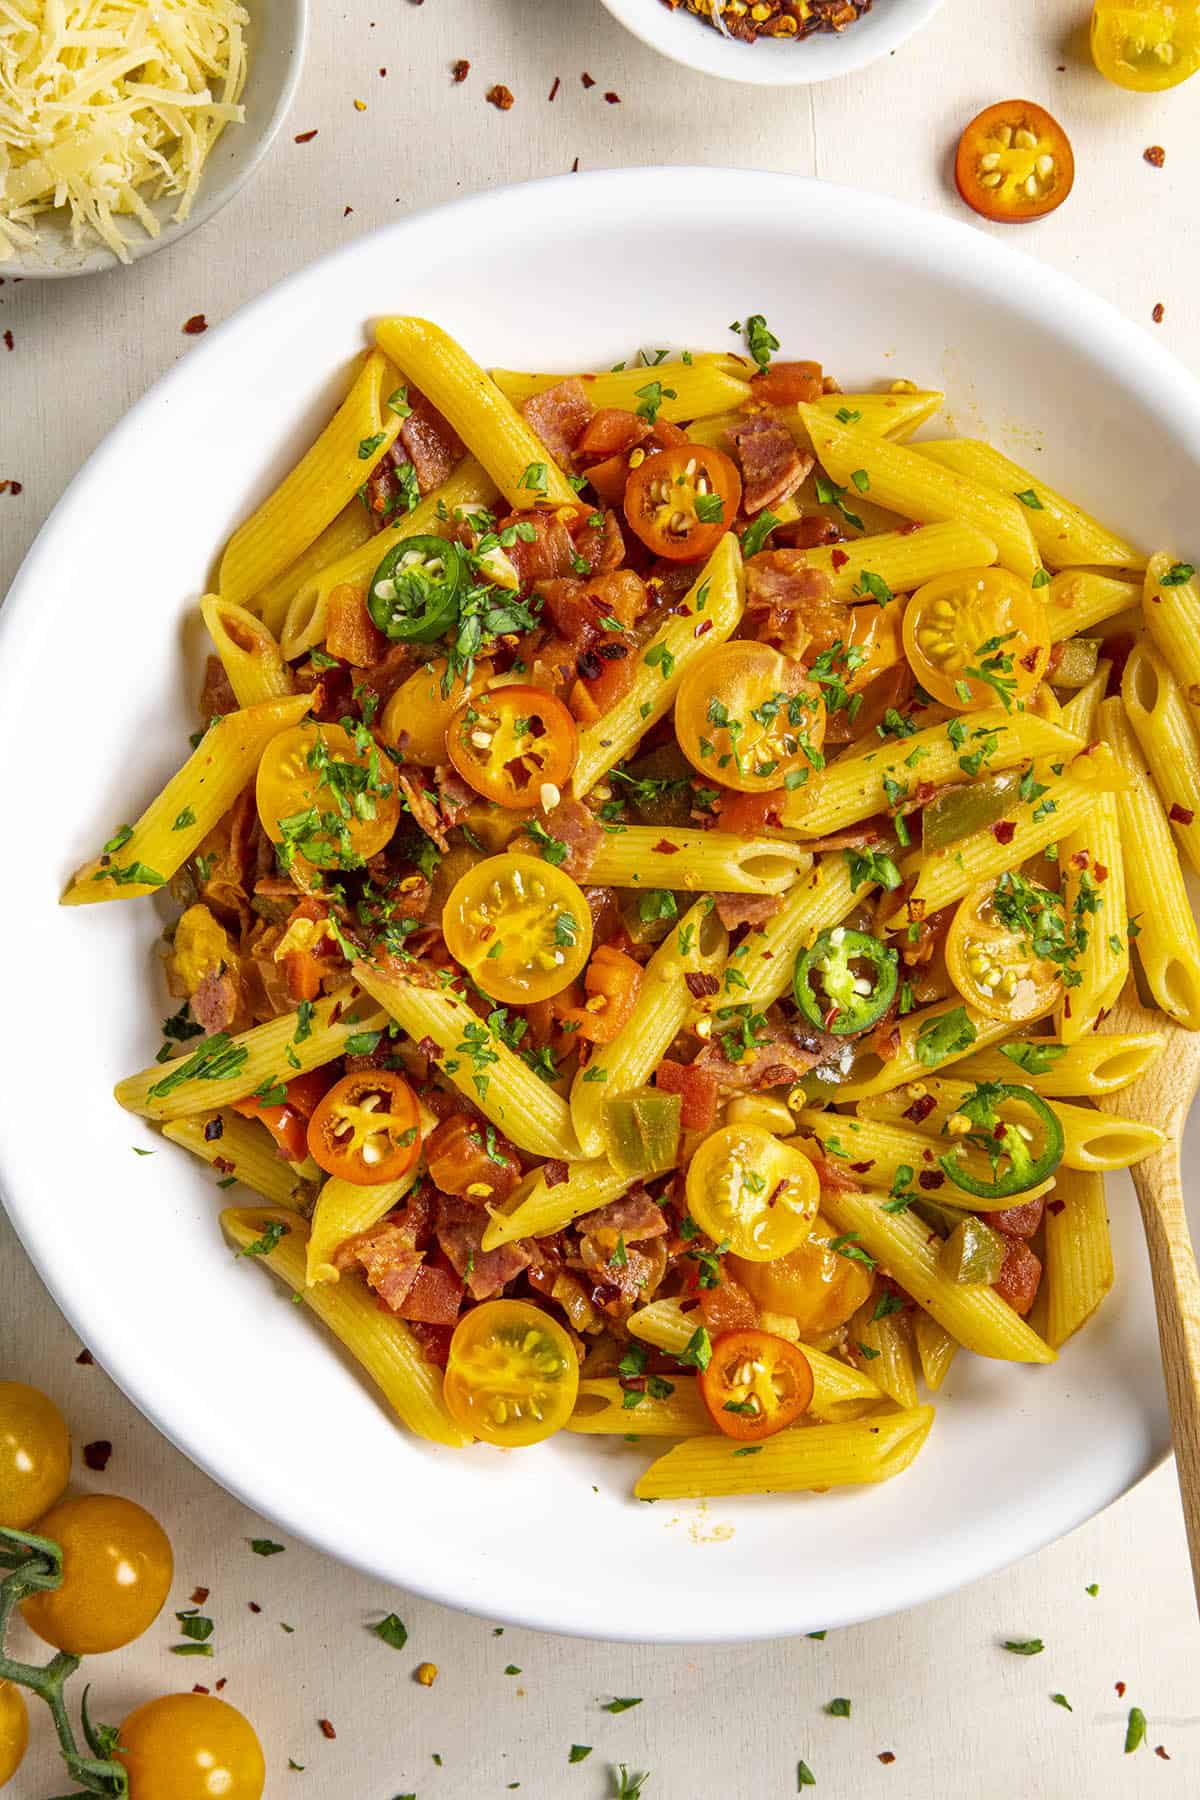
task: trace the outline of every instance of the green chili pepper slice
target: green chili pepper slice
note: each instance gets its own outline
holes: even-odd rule
[[[798,956],[793,971],[793,986],[796,1003],[806,1020],[818,1029],[836,1035],[859,1034],[878,1022],[891,1004],[898,986],[898,952],[869,934],[841,925],[822,931],[810,948]]]
[[[1047,1102],[1031,1088],[1022,1085],[982,1083],[964,1098],[955,1117],[965,1117],[973,1128],[960,1136],[960,1142],[985,1152],[991,1163],[994,1178],[989,1182],[969,1174],[954,1152],[939,1158],[940,1169],[963,1191],[988,1202],[1018,1195],[1048,1179],[1061,1162],[1065,1140],[1061,1124]],[[1032,1126],[1041,1133],[1040,1148],[1035,1148],[1025,1133],[1030,1129],[1010,1120],[1001,1120],[998,1108],[1006,1102],[1018,1104],[1033,1115]]]
[[[385,555],[373,575],[367,599],[368,611],[375,625],[391,639],[429,643],[441,637],[457,620],[459,591],[464,579],[465,559],[460,546],[434,535],[414,535],[399,540]]]
[[[939,848],[996,822],[1018,801],[1022,770],[1013,769],[941,789],[930,801],[921,814],[922,846],[927,850]]]

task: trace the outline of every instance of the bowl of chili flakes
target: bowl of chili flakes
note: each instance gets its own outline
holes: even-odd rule
[[[611,14],[640,40],[682,65],[724,79],[762,86],[802,85],[844,76],[892,52],[931,19],[943,0],[602,0]]]

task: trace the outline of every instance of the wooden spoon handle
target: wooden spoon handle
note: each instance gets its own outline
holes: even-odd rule
[[[1197,1599],[1200,1604],[1200,1277],[1186,1222],[1178,1150],[1171,1146],[1132,1169],[1141,1208],[1155,1298],[1162,1360],[1184,1514]]]

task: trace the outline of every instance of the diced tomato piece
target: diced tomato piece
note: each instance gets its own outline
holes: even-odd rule
[[[442,1193],[461,1195],[481,1205],[500,1200],[516,1186],[521,1176],[520,1166],[512,1146],[492,1128],[461,1113],[455,1113],[441,1122],[426,1140],[424,1146],[429,1177]]]
[[[715,1122],[717,1104],[718,1084],[716,1076],[707,1069],[666,1059],[659,1063],[654,1079],[656,1087],[665,1092],[681,1094],[681,1125],[686,1130],[709,1130]]]
[[[744,1287],[728,1277],[723,1277],[719,1287],[699,1289],[700,1309],[704,1324],[712,1337],[733,1330],[750,1330],[758,1327],[758,1309],[753,1299]]]
[[[463,1282],[450,1268],[424,1263],[418,1271],[409,1294],[397,1309],[400,1317],[433,1326],[454,1326],[464,1299]]]
[[[584,989],[589,998],[602,1000],[603,1004],[590,1009],[587,1003],[559,1014],[563,1023],[574,1025],[574,1037],[598,1044],[610,1042],[632,1014],[642,984],[643,974],[641,966],[633,958],[611,945],[604,944],[594,951],[584,976]]]
[[[576,679],[572,684],[567,697],[568,705],[575,719],[582,724],[591,724],[609,712],[633,687],[637,676],[638,658],[625,640],[613,633],[598,639],[590,654],[589,669],[598,664],[596,672]],[[620,653],[606,656],[605,651],[614,651]]]
[[[753,377],[750,384],[753,401],[773,405],[788,405],[800,402],[811,403],[822,394],[823,371],[820,363],[809,361],[780,361],[770,365],[767,370]]]
[[[589,421],[575,446],[575,458],[580,465],[621,455],[644,441],[651,434],[651,426],[647,420],[626,409],[609,407],[599,409]]]
[[[1023,1239],[1011,1238],[999,1277],[993,1285],[996,1291],[1021,1317],[1028,1313],[1037,1295],[1042,1273],[1042,1262]]]
[[[723,790],[715,804],[721,829],[743,836],[754,836],[769,828],[779,828],[785,795],[783,787],[756,793],[739,793]]]
[[[983,1214],[984,1221],[993,1229],[1008,1237],[1016,1239],[1030,1239],[1035,1235],[1041,1224],[1045,1205],[1044,1197],[1039,1197],[1023,1204],[1005,1209]]]
[[[388,642],[369,617],[364,589],[349,583],[338,583],[328,595],[325,648],[328,653],[357,667],[368,666],[379,660]]]

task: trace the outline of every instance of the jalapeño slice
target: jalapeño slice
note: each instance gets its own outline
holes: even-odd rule
[[[982,1151],[991,1161],[993,1180],[978,1179],[963,1168],[955,1151],[938,1159],[941,1169],[962,1191],[989,1202],[1020,1194],[1048,1179],[1061,1162],[1065,1139],[1060,1121],[1043,1098],[1028,1086],[983,1082],[965,1097],[954,1118],[965,1118],[971,1128],[960,1136],[959,1141]],[[1006,1102],[1017,1104],[1033,1116],[1029,1125],[1001,1119],[998,1108]]]
[[[391,639],[430,643],[441,637],[456,622],[459,590],[464,580],[465,559],[460,546],[434,535],[416,535],[401,539],[387,552],[375,571],[368,593],[368,611],[375,625]]]
[[[841,925],[822,931],[810,948],[798,957],[793,972],[793,986],[796,1002],[805,1019],[819,1030],[838,1035],[851,1035],[863,1032],[879,1021],[891,1004],[898,986],[898,952],[869,934]]]

